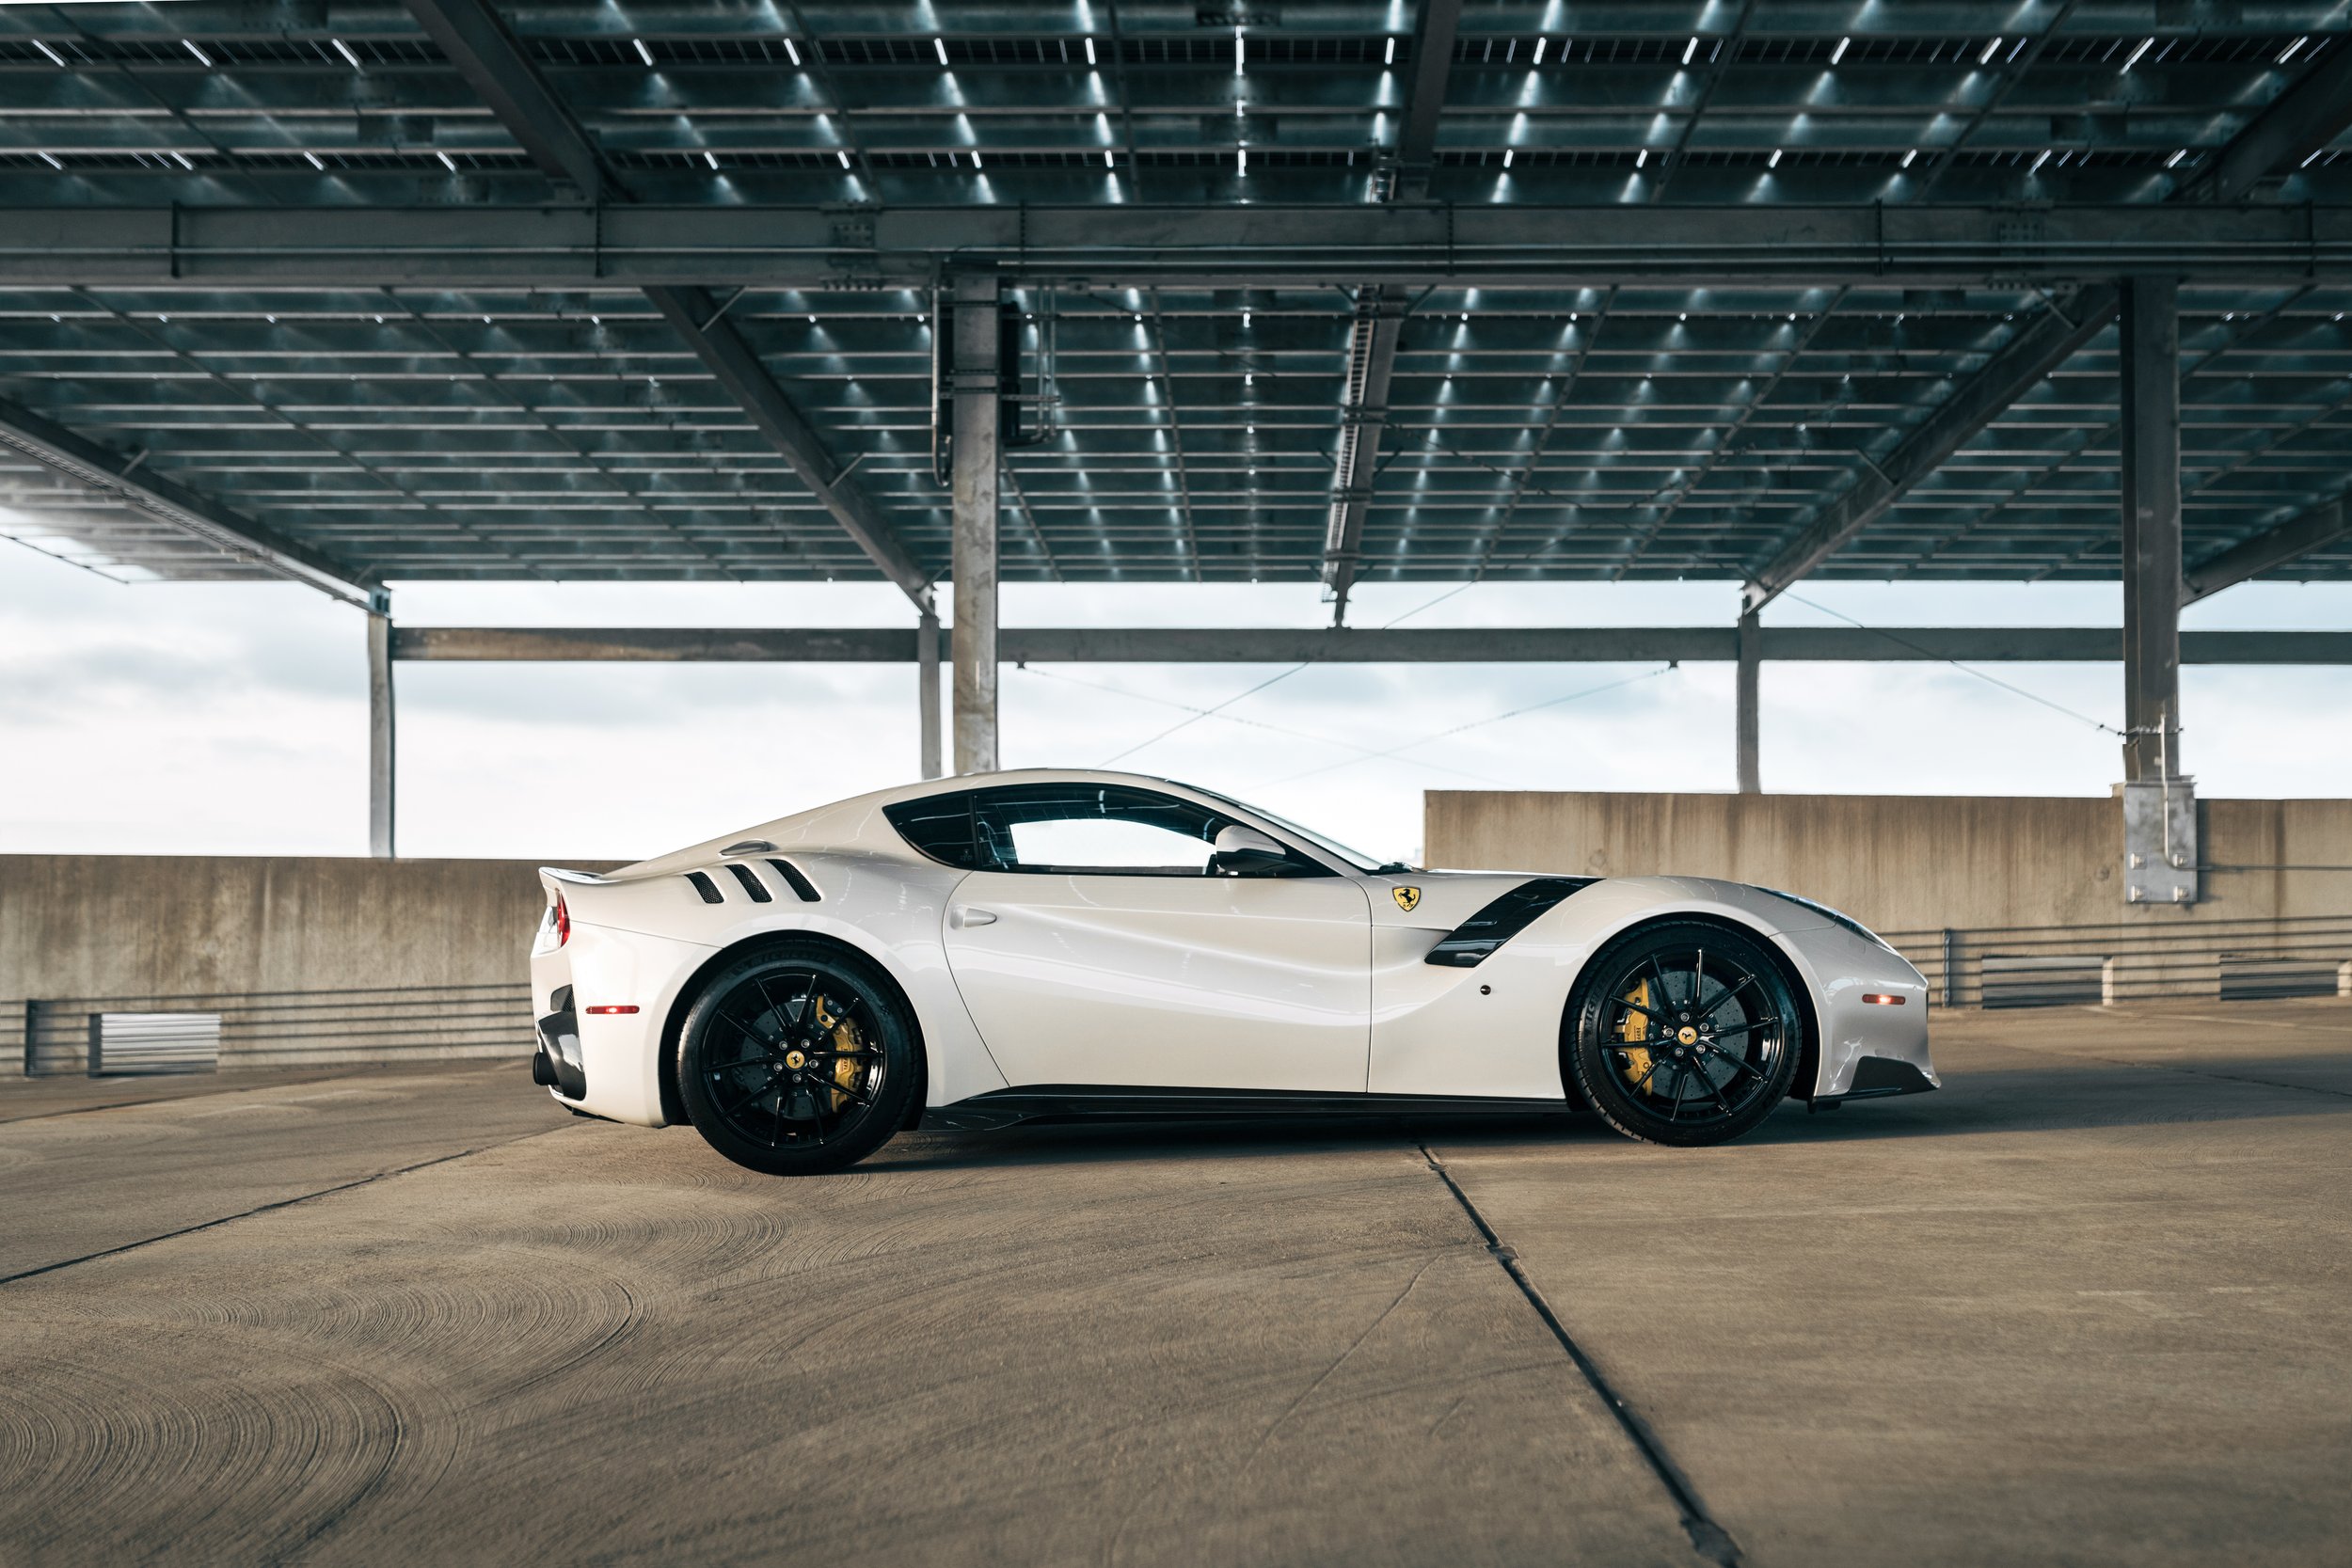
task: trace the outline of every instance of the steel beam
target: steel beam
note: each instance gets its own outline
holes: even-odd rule
[[[1400,291],[1373,284],[1359,291],[1351,334],[1344,410],[1327,524],[1323,573],[1333,597],[1333,626],[1343,625],[1349,595],[1359,567],[1362,532],[1376,482],[1379,453],[1385,434],[1391,385],[1406,309]]]
[[[371,856],[390,860],[395,854],[395,704],[393,630],[388,594],[375,594],[366,620],[369,708],[369,836]]]
[[[1655,627],[1519,627],[1351,629],[1286,628],[1015,627],[999,632],[999,657],[1019,663],[1536,663],[1734,661],[1740,654],[1733,626]],[[919,634],[911,628],[547,628],[402,626],[391,632],[391,657],[402,660],[515,662],[596,661],[890,663],[916,660]],[[2116,662],[2122,658],[2122,635],[2116,627],[1760,627],[1757,658],[1799,662]],[[2321,666],[2352,664],[2352,631],[2183,632],[2182,661],[2201,665]]]
[[[2352,507],[2340,498],[2311,509],[2295,517],[2207,558],[2184,571],[2183,605],[2192,603],[2292,562],[2311,552],[2352,535]]]
[[[2115,315],[2119,294],[2114,287],[2102,284],[2084,287],[2058,301],[1989,358],[1983,367],[1926,418],[1888,455],[1834,500],[1824,505],[1743,587],[1742,603],[1749,611],[1757,610],[1810,573],[1881,517],[1908,492],[2100,332]]]
[[[2107,206],[1609,206],[1329,204],[895,206],[842,214],[806,206],[598,206],[0,208],[0,286],[614,288],[657,285],[866,288],[886,283],[927,288],[951,265],[994,263],[1007,282],[1232,287],[1257,282],[1605,286],[1613,282],[1752,285],[2068,286],[2155,268],[2192,279],[2251,285],[2352,279],[2352,206],[2171,203]]]
[[[930,580],[866,493],[847,473],[746,341],[706,292],[691,283],[644,286],[644,293],[875,566],[928,613]],[[571,183],[593,202],[606,197],[626,203],[630,194],[608,168],[595,141],[581,129],[485,0],[409,0],[410,11],[544,173]]]
[[[408,0],[408,9],[454,68],[543,171],[572,185],[584,198],[593,202],[605,193],[608,179],[599,151],[521,51],[489,5],[478,0]]]
[[[139,467],[138,463],[21,405],[0,400],[0,441],[93,491],[132,505],[222,552],[358,606],[369,604],[370,587],[361,570],[241,515],[202,493]]]
[[[1394,362],[1406,306],[1402,288],[1375,282],[1358,288],[1349,347],[1341,440],[1335,467],[1323,567],[1324,581],[1331,592],[1333,626],[1343,626],[1359,564],[1362,532],[1376,481]],[[1397,146],[1384,182],[1375,182],[1375,200],[1420,202],[1425,198],[1433,166],[1437,133],[1449,86],[1462,0],[1421,0],[1413,35],[1410,82]]]
[[[1462,7],[1461,0],[1421,0],[1412,40],[1411,80],[1398,139],[1391,195],[1395,200],[1418,202],[1426,197],[1434,160],[1436,138],[1447,94]]]
[[[2122,561],[2124,632],[2124,780],[2127,784],[2182,777],[2179,739],[2180,610],[2183,599],[2180,460],[2180,393],[2177,283],[2164,277],[2128,279],[2123,288],[2122,344]]]
[[[1760,794],[1760,667],[1763,655],[1763,639],[1757,611],[1750,610],[1740,614],[1736,630],[1735,728],[1737,792],[1743,794]]]
[[[683,339],[799,478],[872,562],[923,611],[930,605],[930,579],[865,491],[851,480],[733,325],[717,316],[717,306],[704,290],[656,286],[643,291],[676,333]]]
[[[952,563],[954,623],[952,629],[954,768],[958,774],[992,771],[998,768],[998,708],[999,445],[1001,410],[999,288],[993,273],[958,275],[952,285]]]
[[[2242,198],[2261,181],[2284,165],[2297,164],[2334,140],[2352,121],[2352,51],[2340,37],[2279,97],[2254,117],[2196,176],[2185,182],[2176,199],[2233,201]]]

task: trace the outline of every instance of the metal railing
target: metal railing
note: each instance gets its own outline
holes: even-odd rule
[[[93,1042],[108,1037],[107,1019],[121,1015],[218,1017],[217,1065],[223,1068],[286,1067],[457,1058],[509,1058],[529,1054],[534,1044],[529,985],[519,983],[229,994],[43,998],[0,1004],[0,1058],[21,1062],[25,1076],[158,1069],[153,1060],[135,1064],[123,1053],[92,1052]],[[175,1065],[201,1071],[212,1064],[190,1053]]]
[[[1882,932],[1928,979],[1932,1006],[1995,1007],[2112,1003],[2175,997],[2225,1001],[2318,995],[2352,997],[2352,915],[2233,921],[2135,921],[2106,926],[1935,928]],[[534,1044],[530,987],[517,983],[229,994],[110,996],[0,1002],[0,1063],[20,1064],[26,1076],[93,1072],[92,1042],[107,1038],[107,1015],[217,1015],[217,1065],[223,1068],[285,1067],[457,1058],[510,1058],[529,1054]],[[100,1050],[95,1071],[206,1069],[210,1052],[169,1060],[109,1057]]]
[[[2225,1001],[2299,996],[2352,996],[2352,915],[2214,921],[2171,920],[2153,911],[2151,918],[2098,926],[1935,928],[1881,933],[1929,980],[1931,1005],[1946,1007],[1989,1007],[2108,1004],[2174,997]]]

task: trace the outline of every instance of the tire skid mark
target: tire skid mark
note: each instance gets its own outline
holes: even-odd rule
[[[381,1182],[389,1179],[467,1158],[510,1144],[568,1129],[555,1128],[505,1139],[405,1165],[231,1213],[129,1243],[0,1276],[0,1287],[225,1226],[242,1220]]]
[[[29,1350],[10,1354],[0,1388],[0,1496],[9,1498],[11,1545],[30,1559],[53,1554],[83,1560],[283,1560],[367,1502],[393,1492],[396,1469],[420,1464],[429,1476],[444,1470],[456,1431],[429,1391],[396,1388],[373,1374],[268,1338],[223,1340],[188,1323],[139,1324],[148,1344],[164,1346],[203,1375],[166,1386],[72,1353],[82,1343],[69,1322],[41,1324]],[[412,1511],[422,1490],[408,1487]]]
[[[1424,1142],[1416,1140],[1416,1147],[1476,1228],[1487,1247],[1618,1423],[1675,1503],[1694,1551],[1720,1568],[1740,1568],[1742,1556],[1735,1541],[1707,1510],[1694,1486],[1645,1419],[1609,1382],[1587,1352],[1578,1343],[1520,1263],[1516,1250],[1505,1244],[1442,1161]]]

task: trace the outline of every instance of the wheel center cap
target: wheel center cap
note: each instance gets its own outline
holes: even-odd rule
[[[1697,1043],[1698,1032],[1695,1027],[1685,1025],[1678,1030],[1677,1037],[1682,1045],[1688,1046]]]
[[[803,1053],[797,1049],[787,1053],[785,1062],[788,1069],[799,1069],[806,1064],[806,1058]]]

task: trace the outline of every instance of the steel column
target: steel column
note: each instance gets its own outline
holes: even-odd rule
[[[959,773],[991,771],[998,767],[998,572],[1000,387],[999,382],[999,284],[993,272],[960,275],[953,283],[952,336],[953,678],[954,768]]]
[[[940,624],[935,612],[926,611],[918,621],[916,654],[918,678],[919,750],[921,777],[927,781],[942,776],[940,723]]]
[[[369,708],[369,826],[370,854],[377,859],[395,857],[395,698],[389,595],[379,591],[373,596],[366,623]]]
[[[1760,728],[1758,713],[1762,640],[1758,611],[1751,610],[1742,612],[1738,623],[1736,679],[1736,766],[1738,793],[1760,794],[1759,743]]]
[[[2140,277],[2124,282],[2122,315],[2122,552],[2125,704],[2124,778],[2128,784],[2183,775],[2179,739],[2180,610],[2183,594],[2179,347],[2176,279]]]

